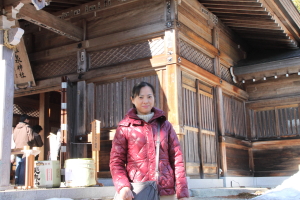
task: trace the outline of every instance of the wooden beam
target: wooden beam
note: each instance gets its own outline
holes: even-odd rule
[[[31,2],[31,0],[3,0],[3,7],[10,6],[14,6],[20,3],[26,4],[30,4]]]
[[[224,5],[220,6],[206,5],[208,6],[204,6],[210,10],[214,9],[219,10],[236,10],[251,11],[266,11],[266,8],[262,7],[254,7],[240,6],[232,5],[228,6]]]
[[[285,140],[281,140],[265,141],[257,141],[252,143],[253,150],[260,150],[281,149],[285,147],[288,147],[299,146],[300,139],[289,139]]]
[[[197,34],[187,27],[183,25],[182,24],[179,28],[180,33],[179,34],[181,38],[185,38],[186,37],[190,40],[194,42],[197,46],[198,47],[200,47],[204,52],[205,53],[210,56],[214,58],[215,57],[219,55],[219,51],[215,46],[208,42],[206,40],[199,36]]]
[[[29,55],[30,61],[33,62],[47,61],[61,58],[77,54],[78,49],[79,50],[78,46],[80,45],[81,49],[85,49],[88,51],[97,51],[111,48],[135,42],[157,37],[163,36],[165,29],[165,22],[158,22],[160,23],[152,24],[148,25],[129,30],[124,31],[108,35],[95,38],[88,40],[83,41],[79,43],[75,43],[47,50],[34,53]]]
[[[63,19],[69,19],[73,18],[82,17],[85,15],[91,14],[97,16],[99,12],[104,12],[102,11],[112,9],[114,10],[118,10],[118,7],[122,7],[121,11],[125,5],[130,5],[128,6],[134,7],[137,5],[143,5],[155,2],[159,2],[159,0],[144,0],[142,1],[136,0],[116,1],[98,0],[94,0],[96,1],[86,2],[88,3],[78,5],[78,6],[66,9],[53,13],[56,16]]]
[[[270,13],[266,11],[256,11],[234,10],[221,10],[213,8],[212,8],[209,10],[217,15],[220,14],[224,14],[226,13],[230,15],[231,14],[236,14],[251,15],[270,15]]]
[[[42,10],[37,11],[34,7],[34,6],[27,4],[25,4],[20,10],[17,16],[19,19],[23,19],[39,26],[42,27],[59,34],[65,36],[70,39],[77,41],[81,41],[83,38],[83,29],[74,25],[71,23],[61,19]]]
[[[239,22],[225,22],[226,25],[230,27],[237,27],[254,28],[261,29],[278,30],[282,30],[280,26],[276,23],[271,23],[273,22],[267,23],[259,23],[261,22],[255,23]]]
[[[291,75],[287,78],[286,76],[278,77],[276,80],[274,77],[270,78],[265,81],[263,80],[250,84],[246,83],[246,90],[249,96],[250,101],[251,100],[269,100],[273,98],[288,97],[293,97],[298,96],[300,95],[299,84],[299,75],[295,74]]]
[[[147,74],[151,73],[151,74],[155,73],[155,70],[166,68],[165,67],[167,63],[167,59],[166,55],[161,55],[159,56],[155,56],[151,58],[142,59],[129,62],[123,63],[116,65],[102,68],[99,70],[92,70],[85,73],[80,80],[87,80],[87,83],[103,81],[106,81],[114,79],[121,79],[125,76],[127,77],[134,76],[140,76],[140,74]],[[61,88],[61,77],[56,77],[58,78],[54,78],[38,81],[36,83],[36,87],[28,88],[25,90],[19,90],[15,92],[14,96],[17,97],[25,96],[29,94],[38,94],[42,92],[55,91],[59,91]],[[75,82],[79,81],[77,73],[72,75],[68,75],[69,82]]]
[[[228,1],[213,1],[209,0],[205,1],[201,0],[200,3],[204,5],[206,7],[208,7],[208,5],[217,5],[221,6],[225,5],[230,6],[230,5],[237,6],[241,6],[246,7],[244,6],[251,7],[262,7],[262,4],[258,2],[240,2],[234,1],[236,2],[230,1],[232,2]]]
[[[262,100],[254,101],[248,101],[246,105],[247,105],[248,108],[256,110],[254,109],[256,109],[268,107],[272,107],[279,106],[295,104],[300,102],[300,96],[290,96],[292,97],[287,97],[275,98]]]
[[[252,65],[248,65],[234,68],[234,71],[235,75],[239,77],[239,80],[243,80],[241,79],[248,80],[252,79],[255,77],[261,77],[266,76],[267,71],[268,72],[273,73],[273,77],[275,75],[274,72],[277,72],[277,75],[286,74],[287,72],[290,73],[298,73],[300,66],[300,65],[299,61],[300,57],[293,57],[295,58],[291,58],[278,61],[274,61],[256,64]],[[278,72],[281,71],[280,73]]]

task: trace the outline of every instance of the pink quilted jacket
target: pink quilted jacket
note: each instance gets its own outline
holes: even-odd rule
[[[161,124],[160,139],[159,170],[160,172],[158,188],[161,196],[175,194],[175,186],[176,190],[177,198],[189,197],[189,195],[185,173],[183,157],[179,142],[176,134],[170,122],[166,121],[163,111],[153,107],[154,116],[148,123],[140,119],[136,114],[136,111],[133,107],[126,115],[123,120],[119,124],[112,145],[110,156],[110,169],[115,187],[118,193],[122,187],[130,187],[130,182],[142,182],[155,180],[155,140],[157,132],[157,124],[159,119]]]

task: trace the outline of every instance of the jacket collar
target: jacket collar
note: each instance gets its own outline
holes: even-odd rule
[[[125,117],[125,120],[127,117],[128,121],[129,121],[133,124],[137,125],[141,125],[142,123],[142,119],[141,119],[137,116],[137,112],[135,108],[131,108],[127,113]],[[165,115],[163,111],[157,108],[153,107],[151,111],[152,112],[154,112],[154,116],[150,119],[148,123],[150,123],[155,120],[158,119],[162,121],[162,122],[166,120],[166,119]]]

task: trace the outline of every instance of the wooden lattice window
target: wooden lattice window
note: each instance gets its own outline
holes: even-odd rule
[[[142,43],[127,45],[105,50],[99,52],[95,52],[90,54],[91,66],[91,68],[95,68],[107,66],[116,64],[130,61],[154,56],[159,55],[164,53],[164,40],[162,39],[158,39],[156,40],[146,41]]]
[[[34,107],[25,106],[21,105],[13,104],[13,114],[18,115],[26,114],[31,117],[39,117],[39,109]]]
[[[77,72],[77,58],[73,56],[72,56],[56,61],[48,62],[43,64],[37,65],[32,65],[32,69],[34,77],[38,80],[45,79],[53,77],[59,77],[63,75],[73,74]]]
[[[291,137],[299,136],[300,134],[299,107],[298,103],[294,105],[279,107],[265,108],[262,110],[250,110],[251,125],[252,137],[256,139],[267,138]]]
[[[182,40],[181,39],[179,43],[180,45],[180,56],[204,69],[214,74],[214,70],[213,59],[208,56],[202,52],[198,49],[194,47],[186,42]]]
[[[232,97],[223,94],[223,102],[224,112],[225,130],[225,134],[228,135],[233,135],[238,137],[247,138],[246,129],[245,111],[245,107],[244,102],[243,102]]]

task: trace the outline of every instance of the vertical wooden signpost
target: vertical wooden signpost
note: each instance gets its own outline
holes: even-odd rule
[[[95,179],[97,184],[101,185],[103,184],[99,184],[97,180],[98,179],[97,172],[100,171],[99,159],[100,153],[100,126],[101,122],[99,120],[95,120],[91,123],[92,127],[91,139],[92,145],[92,157],[94,161],[95,165]]]

